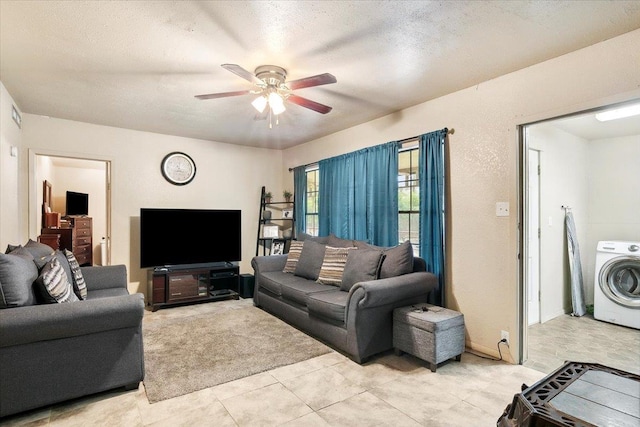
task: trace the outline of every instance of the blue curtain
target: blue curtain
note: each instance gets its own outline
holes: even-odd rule
[[[398,242],[398,205],[397,192],[398,144],[394,141],[343,155],[319,161],[319,170],[320,187],[319,194],[319,235],[323,236],[332,233],[341,238],[363,240],[382,246],[395,246]]]
[[[444,306],[445,302],[444,276],[445,268],[444,256],[445,252],[445,225],[444,220],[445,198],[445,175],[444,144],[448,130],[444,129],[419,136],[419,175],[420,197],[420,256],[425,260],[427,269],[438,277],[438,289],[430,293],[429,302],[436,305]]]
[[[293,169],[294,177],[294,207],[295,229],[295,236],[298,236],[306,230],[306,218],[305,214],[306,210],[306,189],[307,185],[306,174],[306,166],[300,166]]]

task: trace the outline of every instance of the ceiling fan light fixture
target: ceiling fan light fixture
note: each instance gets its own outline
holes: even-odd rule
[[[265,109],[267,105],[267,99],[266,97],[261,95],[262,96],[257,97],[252,103],[253,107],[259,112],[262,113]]]
[[[284,112],[286,109],[284,105],[283,98],[279,94],[275,92],[271,92],[269,95],[268,101],[272,111],[274,115],[278,115]]]

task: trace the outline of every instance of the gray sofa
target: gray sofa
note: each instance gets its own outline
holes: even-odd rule
[[[144,311],[143,294],[128,294],[126,266],[81,267],[87,288],[87,300],[65,303],[28,305],[0,310],[0,417],[83,396],[120,387],[131,389],[137,388],[144,375],[144,362],[141,324]]]
[[[437,280],[434,275],[425,271],[425,263],[423,259],[411,256],[408,272],[394,277],[377,278],[373,277],[368,280],[357,281],[346,291],[344,287],[319,283],[311,277],[302,277],[294,272],[284,272],[288,255],[260,256],[251,259],[255,274],[254,305],[263,309],[330,345],[359,363],[363,363],[371,356],[392,348],[392,317],[394,308],[425,302],[430,291],[436,288]],[[330,236],[319,241],[327,246],[352,244],[359,247],[358,252],[372,247],[361,242],[347,241]],[[382,265],[395,261],[390,257],[382,261]]]

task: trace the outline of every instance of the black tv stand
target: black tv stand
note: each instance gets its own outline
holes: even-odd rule
[[[213,264],[186,266],[170,266],[157,268],[149,270],[149,302],[153,312],[160,308],[197,303],[233,299],[239,299],[239,266],[230,263]]]

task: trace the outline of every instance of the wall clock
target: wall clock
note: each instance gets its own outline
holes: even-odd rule
[[[181,152],[173,152],[166,155],[161,162],[161,172],[166,180],[175,185],[186,185],[194,179],[196,172],[196,165],[192,158],[186,154]]]

